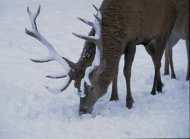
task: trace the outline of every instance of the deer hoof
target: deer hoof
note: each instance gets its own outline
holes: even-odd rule
[[[157,88],[158,93],[161,93],[162,91],[162,89],[164,85],[162,83],[158,83]]]
[[[112,97],[111,96],[110,101],[118,101],[120,99],[117,97]]]
[[[171,77],[171,79],[176,79],[176,75],[174,74],[172,74]]]
[[[189,79],[190,81],[190,77],[186,77],[187,82]]]
[[[134,102],[133,98],[127,98],[126,105],[127,108],[130,109],[133,107]]]
[[[156,95],[156,91],[152,91],[151,93],[153,96]]]
[[[169,75],[169,71],[167,70],[168,71],[164,71],[164,76]]]

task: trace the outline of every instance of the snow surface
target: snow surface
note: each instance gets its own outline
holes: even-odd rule
[[[62,86],[66,79],[54,80],[45,78],[46,75],[62,71],[62,67],[55,62],[43,64],[32,63],[29,59],[46,56],[48,52],[38,41],[30,37],[24,33],[24,27],[30,28],[30,24],[26,10],[28,4],[31,10],[35,12],[40,2],[41,6],[41,12],[37,20],[39,30],[55,48],[59,53],[73,61],[77,61],[81,53],[84,41],[73,36],[71,32],[76,32],[82,34],[87,34],[90,28],[79,21],[75,17],[81,17],[93,21],[94,17],[92,16],[95,11],[90,4],[95,4],[98,8],[103,0],[31,0],[0,0],[0,139],[81,139],[85,138],[98,139],[114,139],[137,138],[159,138],[164,137],[177,138],[184,137],[189,138],[189,82],[185,81],[187,63],[185,43],[181,40],[174,49],[174,64],[177,77],[177,80],[171,80],[169,76],[161,76],[164,83],[163,93],[155,96],[150,95],[154,73],[153,65],[150,57],[145,51],[144,47],[138,46],[132,70],[132,81],[131,86],[135,105],[133,109],[129,110],[125,107],[125,98],[126,94],[125,81],[122,71],[123,67],[123,56],[120,63],[119,80],[119,101],[110,103],[109,99],[111,91],[111,87],[109,87],[107,94],[98,101],[94,108],[92,115],[83,115],[81,118],[78,114],[79,98],[77,92],[72,83],[66,91],[60,94],[51,94],[42,86],[46,85],[56,87]],[[163,65],[162,70],[163,75]]]

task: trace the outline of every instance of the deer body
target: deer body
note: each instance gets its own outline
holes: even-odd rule
[[[165,64],[164,75],[168,75],[169,73],[169,64],[171,68],[171,78],[176,78],[175,72],[174,71],[172,55],[172,49],[179,40],[181,39],[186,41],[187,55],[188,61],[187,68],[188,66],[187,71],[186,80],[188,80],[190,79],[189,68],[189,0],[182,0],[177,3],[176,3],[179,13],[176,20],[174,27],[172,31],[172,33],[168,40],[166,45],[165,56]],[[177,2],[179,1],[175,1]]]

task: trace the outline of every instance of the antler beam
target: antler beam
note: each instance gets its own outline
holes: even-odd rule
[[[48,56],[40,59],[30,59],[34,62],[41,63],[48,62],[54,60],[58,62],[61,65],[65,72],[64,74],[54,75],[50,75],[45,77],[56,79],[61,78],[67,77],[69,73],[72,68],[72,65],[74,68],[74,63],[73,63],[67,59],[59,55],[53,47],[39,32],[37,27],[36,20],[40,12],[41,5],[40,7],[40,4],[36,12],[36,13],[33,14],[30,10],[28,6],[27,11],[27,12],[29,16],[32,28],[32,30],[29,30],[25,28],[25,33],[35,38],[39,41],[47,48],[49,53]],[[69,79],[65,86],[61,89],[54,89],[47,87],[46,88],[50,91],[56,93],[62,92],[63,91],[68,87],[72,80],[69,76]]]

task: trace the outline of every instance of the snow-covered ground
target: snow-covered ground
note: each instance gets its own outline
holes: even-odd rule
[[[84,41],[73,36],[72,32],[87,34],[90,28],[79,21],[75,17],[82,17],[86,19],[93,20],[92,14],[96,12],[90,4],[100,5],[102,0],[30,0],[0,0],[0,139],[81,139],[85,138],[98,139],[114,139],[137,138],[169,137],[171,138],[190,137],[189,132],[189,82],[185,81],[187,63],[185,43],[181,40],[174,49],[174,64],[177,77],[177,80],[171,80],[169,76],[161,76],[164,83],[163,93],[155,96],[150,95],[154,73],[154,69],[151,59],[142,46],[137,46],[137,51],[132,70],[132,91],[135,101],[135,105],[133,109],[129,110],[125,107],[125,98],[126,94],[125,81],[122,73],[123,65],[123,56],[120,63],[119,84],[119,101],[115,102],[108,101],[110,96],[111,88],[109,88],[107,94],[98,101],[94,108],[92,115],[85,115],[81,117],[78,114],[79,98],[73,84],[64,92],[56,95],[48,92],[43,86],[46,85],[53,87],[61,87],[65,80],[51,80],[44,77],[48,74],[61,71],[61,67],[56,63],[52,62],[44,64],[37,64],[33,63],[28,59],[42,57],[47,54],[47,50],[38,42],[24,33],[24,27],[30,28],[30,24],[26,9],[29,4],[32,11],[36,10],[40,2],[42,6],[41,12],[37,20],[39,30],[55,47],[60,54],[74,61],[77,61],[81,53]],[[163,73],[163,66],[161,72]]]

